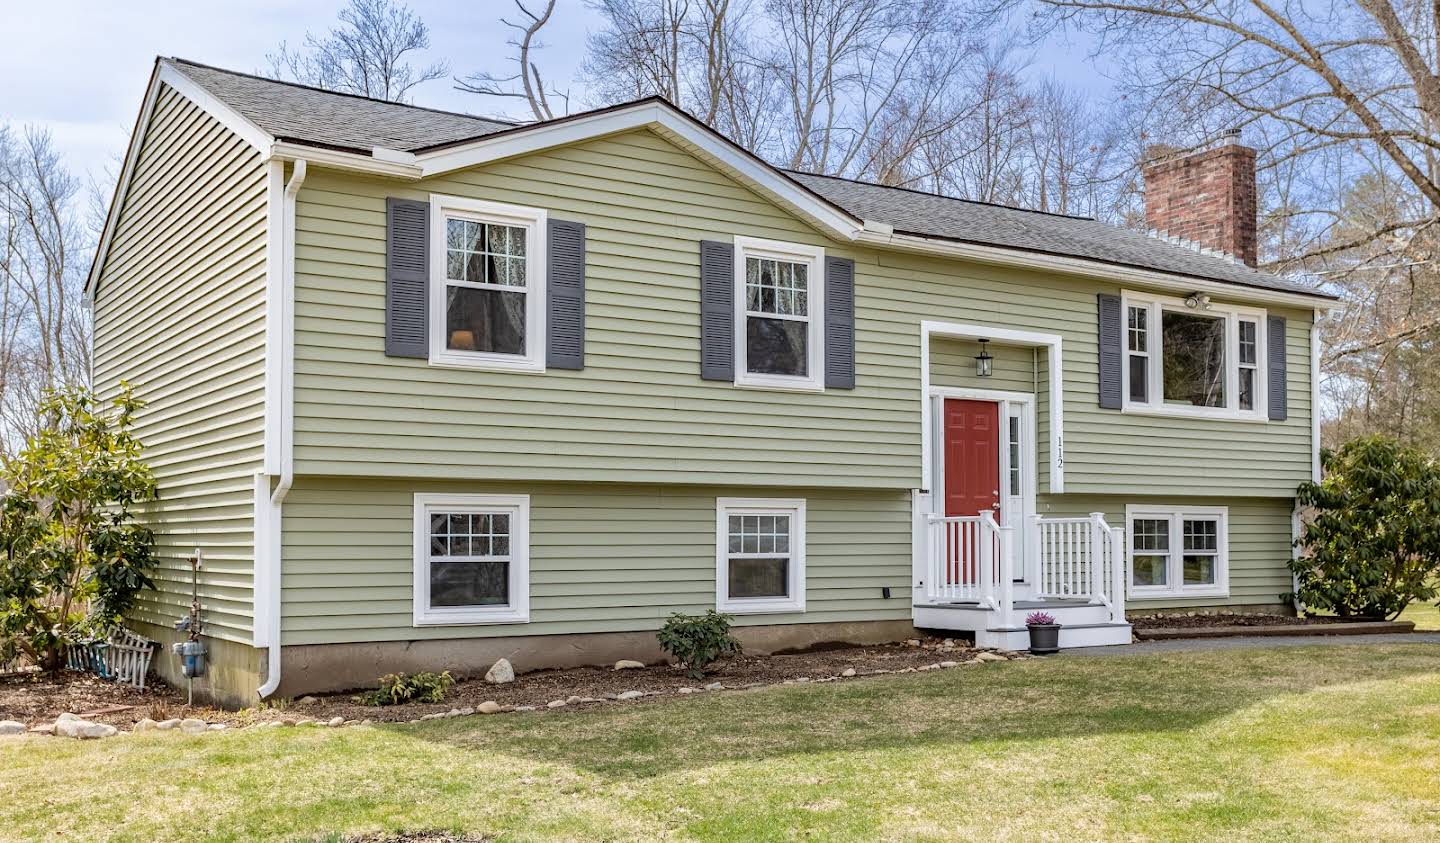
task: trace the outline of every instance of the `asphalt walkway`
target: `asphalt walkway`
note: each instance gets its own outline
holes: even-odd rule
[[[1320,636],[1250,636],[1230,638],[1186,639],[1150,641],[1118,646],[1077,648],[1062,651],[1061,655],[1069,657],[1096,657],[1141,655],[1157,653],[1299,646],[1350,646],[1384,644],[1427,644],[1440,645],[1440,631],[1404,634],[1375,634]]]

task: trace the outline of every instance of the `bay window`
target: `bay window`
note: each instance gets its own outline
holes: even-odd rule
[[[1212,304],[1203,296],[1184,300],[1127,293],[1122,300],[1126,328],[1125,361],[1122,370],[1125,411],[1264,420],[1264,312]]]

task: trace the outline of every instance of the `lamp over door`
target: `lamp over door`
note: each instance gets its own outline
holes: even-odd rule
[[[982,378],[991,377],[993,370],[993,358],[988,352],[987,347],[988,339],[982,338],[978,340],[981,346],[981,353],[974,358],[976,362],[976,372],[977,376]]]

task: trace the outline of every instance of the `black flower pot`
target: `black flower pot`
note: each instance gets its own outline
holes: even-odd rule
[[[1060,624],[1029,624],[1028,628],[1030,641],[1029,652],[1036,655],[1045,655],[1058,653],[1059,647],[1059,638]]]

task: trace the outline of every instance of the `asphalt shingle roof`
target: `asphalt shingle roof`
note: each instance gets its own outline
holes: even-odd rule
[[[788,176],[813,193],[855,217],[890,224],[898,233],[1071,257],[1277,291],[1318,294],[1310,285],[1257,271],[1239,263],[1128,229],[1086,218],[1049,214],[826,176],[786,171]],[[462,114],[376,100],[221,69],[180,59],[167,59],[175,68],[274,137],[298,143],[370,154],[374,147],[416,152],[517,128],[516,124]]]
[[[969,243],[1085,258],[1120,265],[1287,292],[1317,293],[1312,286],[1255,270],[1242,264],[1137,231],[1087,218],[1051,214],[818,175],[786,171],[799,183],[855,216],[890,224],[897,232]]]
[[[178,70],[262,129],[279,139],[370,154],[374,146],[409,152],[439,144],[467,139],[513,128],[513,124],[467,115],[337,93],[220,69],[180,59],[169,59]]]

